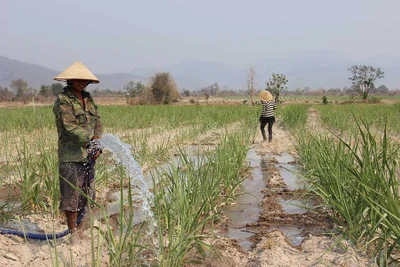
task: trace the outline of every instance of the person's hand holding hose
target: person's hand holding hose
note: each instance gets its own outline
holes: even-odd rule
[[[96,160],[99,157],[102,152],[102,151],[99,144],[96,140],[102,138],[99,136],[94,136],[91,138],[91,142],[90,142],[87,147],[89,160],[90,159],[92,160]]]

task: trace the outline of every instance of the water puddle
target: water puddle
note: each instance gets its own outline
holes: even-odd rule
[[[236,200],[237,205],[224,211],[232,222],[228,230],[227,235],[230,239],[235,239],[242,248],[249,251],[253,244],[249,239],[256,234],[254,228],[247,229],[246,225],[257,222],[262,211],[260,204],[264,196],[262,190],[266,188],[267,183],[270,178],[268,172],[268,164],[275,164],[267,162],[267,158],[275,158],[278,162],[275,167],[279,169],[281,177],[283,178],[288,190],[293,191],[300,188],[299,181],[296,174],[298,170],[294,164],[295,160],[290,154],[284,152],[281,156],[271,155],[261,156],[256,153],[254,149],[250,149],[248,153],[247,158],[252,168],[251,178],[247,179],[242,183],[243,195],[239,196]],[[296,246],[300,245],[304,239],[303,233],[306,229],[305,227],[287,224],[275,225],[267,229],[268,231],[279,230],[287,237],[292,246]],[[294,199],[291,195],[287,195],[283,198],[279,198],[279,202],[285,214],[305,214],[312,205],[300,199]]]
[[[228,230],[227,236],[231,239],[237,240],[239,246],[241,246],[244,250],[249,251],[250,251],[254,243],[249,240],[255,233],[250,231],[246,231],[246,229],[234,229],[232,228]]]
[[[265,188],[268,181],[269,177],[266,171],[268,166],[266,160],[262,157],[256,154],[255,149],[250,149],[247,155],[247,159],[249,162],[252,169],[252,179],[246,179],[242,184],[243,194],[239,196],[236,200],[237,205],[229,208],[224,211],[227,216],[231,221],[231,226],[228,230],[227,236],[232,239],[235,239],[242,248],[246,250],[250,250],[252,244],[249,240],[255,233],[247,230],[245,225],[249,223],[258,222],[259,214],[262,210],[260,204],[264,195],[261,190]]]
[[[281,205],[284,212],[288,214],[302,214],[306,213],[309,209],[310,208],[310,204],[306,202],[306,203],[302,200],[289,199],[289,200],[280,199],[279,202]]]
[[[289,190],[295,190],[299,188],[298,178],[296,174],[298,170],[295,164],[294,165],[295,159],[291,155],[285,152],[281,154],[283,155],[278,156],[274,155],[273,157],[278,161],[278,167],[280,171],[281,176],[283,179]]]
[[[306,229],[306,227],[287,226],[283,225],[281,226],[274,226],[273,228],[274,230],[278,230],[282,232],[285,235],[292,246],[299,246],[304,240],[304,236],[303,234]]]

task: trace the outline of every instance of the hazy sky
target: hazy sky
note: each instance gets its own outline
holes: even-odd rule
[[[303,51],[336,51],[353,59],[361,59],[379,55],[400,55],[400,15],[400,0],[263,0],[148,0],[136,1],[70,0],[66,1],[46,0],[27,1],[19,0],[0,0],[0,55],[45,66],[57,70],[62,70],[77,60],[81,61],[96,73],[127,72],[137,67],[146,66],[159,66],[187,59],[197,59],[217,61],[239,68],[246,68],[255,60],[263,58],[284,57]]]

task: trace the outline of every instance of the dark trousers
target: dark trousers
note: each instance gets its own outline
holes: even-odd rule
[[[272,127],[275,121],[275,117],[260,117],[260,127],[263,138],[263,140],[267,140],[265,129],[265,127],[268,123],[268,140],[271,141],[272,139]]]
[[[59,164],[60,184],[61,199],[60,204],[60,209],[64,211],[69,211],[73,212],[80,211],[85,207],[87,202],[86,197],[80,194],[80,192],[74,188],[78,188],[93,200],[95,200],[94,168],[95,164],[94,161],[89,163],[79,162],[63,162]]]

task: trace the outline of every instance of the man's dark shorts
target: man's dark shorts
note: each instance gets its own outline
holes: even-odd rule
[[[59,164],[60,186],[61,199],[59,208],[64,211],[71,211],[75,212],[84,208],[84,202],[80,201],[80,193],[74,187],[78,188],[84,192],[88,195],[94,200],[95,194],[94,179],[89,183],[90,191],[88,194],[86,191],[86,182],[88,178],[88,172],[94,173],[94,164],[89,169],[87,163],[79,162],[65,162]],[[69,185],[72,184],[73,186]]]

